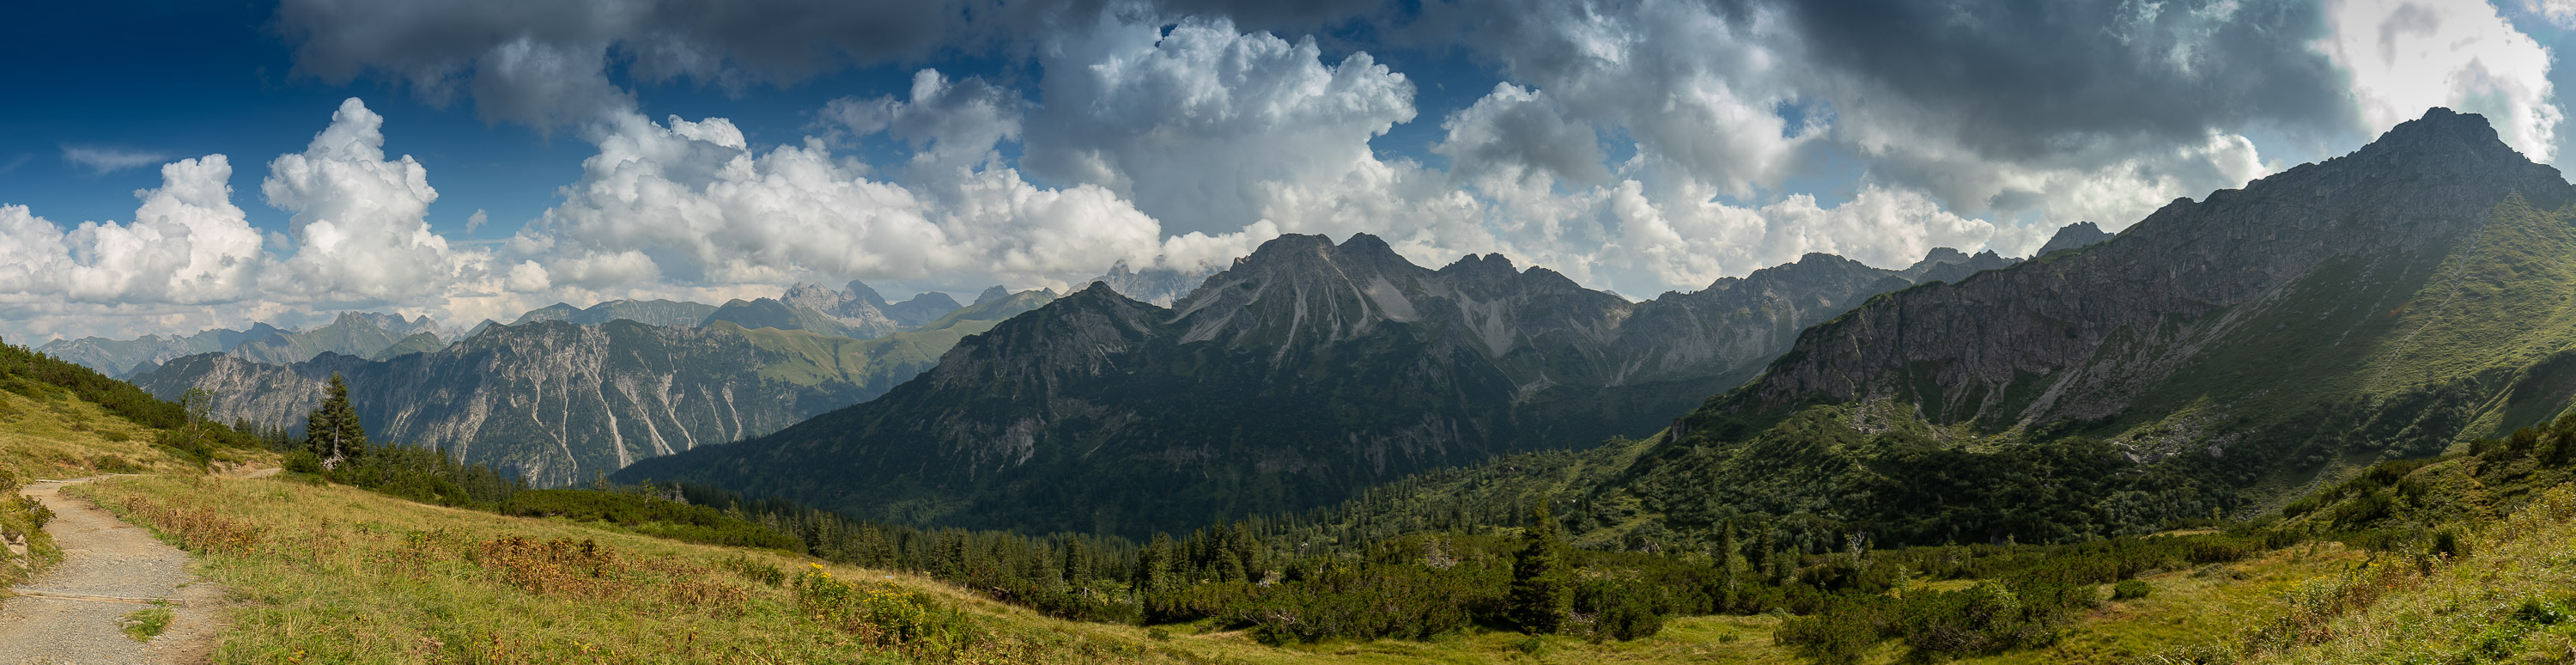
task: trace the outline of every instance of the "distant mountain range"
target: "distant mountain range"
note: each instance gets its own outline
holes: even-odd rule
[[[701,303],[664,300],[649,301],[617,300],[602,302],[587,308],[576,308],[568,304],[560,303],[527,312],[509,324],[514,325],[550,320],[585,325],[601,324],[612,320],[625,319],[651,326],[699,326],[719,308]]]
[[[1082,284],[1100,283],[1128,298],[1162,307],[1171,307],[1173,303],[1197,289],[1210,277],[1221,271],[1216,265],[1186,270],[1163,267],[1150,267],[1142,271],[1132,270],[1123,260],[1114,264],[1106,273]]]
[[[1466,464],[1513,451],[1588,444],[1616,434],[1649,434],[1702,399],[1750,378],[1808,327],[1881,293],[2011,265],[2002,257],[1945,250],[1906,270],[1884,270],[1825,254],[1641,303],[1586,288],[1544,268],[1519,269],[1501,255],[1470,256],[1435,271],[1408,263],[1377,238],[1363,234],[1337,245],[1324,237],[1288,235],[1269,242],[1165,308],[1120,293],[1109,278],[960,343],[935,368],[883,396],[756,439],[635,463],[617,477],[703,482],[883,519],[1024,530],[1141,533],[1339,501],[1357,488],[1423,469]],[[1131,288],[1154,282],[1112,269]]]
[[[651,325],[620,317],[589,326],[533,314],[516,325],[491,325],[454,344],[412,353],[367,357],[328,352],[290,364],[265,363],[237,354],[203,354],[178,358],[131,379],[150,392],[168,397],[196,387],[215,391],[214,418],[292,427],[318,403],[330,375],[343,374],[358,414],[376,440],[445,447],[466,461],[490,464],[542,485],[578,482],[639,459],[766,433],[819,413],[872,398],[926,369],[956,341],[1050,300],[1034,290],[988,301],[876,339],[858,340],[796,329],[752,328],[721,320],[703,326]]]

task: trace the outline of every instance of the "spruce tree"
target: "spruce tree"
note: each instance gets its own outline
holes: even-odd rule
[[[1073,586],[1082,586],[1090,581],[1092,570],[1092,561],[1082,538],[1078,536],[1068,536],[1066,540],[1063,568],[1066,581]]]
[[[1532,510],[1529,524],[1522,532],[1522,546],[1515,558],[1508,605],[1509,618],[1526,633],[1536,635],[1556,632],[1562,625],[1570,604],[1570,592],[1558,527],[1545,505],[1541,504]]]
[[[1152,594],[1166,590],[1172,581],[1178,549],[1175,543],[1168,534],[1157,532],[1147,546],[1140,550],[1133,575],[1135,588],[1141,593]]]
[[[323,469],[330,470],[362,454],[367,446],[366,435],[348,399],[346,386],[341,376],[333,373],[324,400],[308,417],[306,434],[308,447],[321,461]]]

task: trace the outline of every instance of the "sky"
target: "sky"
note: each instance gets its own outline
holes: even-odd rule
[[[2567,150],[2556,55],[2576,24],[2576,0],[1960,0],[1448,1],[1279,3],[1218,0],[1011,2],[344,0],[103,2],[13,7],[19,28],[0,48],[0,305],[0,341],[185,333],[262,321],[303,327],[350,309],[426,315],[458,328],[557,302],[774,296],[790,283],[865,281],[889,295],[1074,286],[1122,261],[1133,267],[1220,267],[1281,233],[1375,234],[1424,266],[1493,251],[1638,300],[1824,252],[1898,268],[1939,247],[2025,256],[2061,225],[2090,220],[2116,232],[2164,205],[2349,151],[2435,105],[2486,115],[2506,142],[2542,164]]]

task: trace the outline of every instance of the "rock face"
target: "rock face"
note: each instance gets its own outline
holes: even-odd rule
[[[1808,327],[1877,293],[1914,284],[1896,272],[1824,255],[1639,304],[1582,287],[1552,270],[1517,268],[1501,255],[1470,256],[1434,271],[1410,263],[1365,233],[1338,245],[1321,236],[1282,236],[1218,273],[1167,309],[1126,296],[1105,280],[957,345],[930,371],[880,398],[753,440],[640,463],[619,477],[705,482],[880,518],[985,527],[1143,533],[1250,514],[1325,505],[1359,487],[1428,468],[1470,463],[1502,452],[1588,444],[1616,434],[1645,435],[1712,393],[1744,381]],[[1914,274],[1978,261],[1963,254]]]
[[[1139,271],[1132,270],[1123,260],[1115,263],[1105,274],[1082,283],[1098,282],[1129,298],[1162,307],[1170,307],[1174,302],[1195,290],[1220,270],[1216,265],[1193,270],[1154,267]]]
[[[2554,212],[2576,197],[2555,169],[2531,163],[2501,142],[2481,117],[2437,109],[2350,155],[2302,166],[2197,201],[2178,200],[2109,241],[2066,256],[2051,256],[1950,283],[1902,291],[1809,331],[1755,384],[1715,409],[1743,414],[1816,401],[1849,402],[1889,397],[1913,405],[1933,421],[2008,424],[2150,417],[2195,401],[2241,412],[2340,408],[2412,390],[2467,390],[2499,406],[2520,398],[2565,403],[2565,395],[2514,398],[2508,389],[2531,360],[2566,348],[2545,335],[2572,292],[2537,277],[2567,270],[2566,259],[2516,248],[2558,246],[2568,227]],[[2458,422],[2410,429],[2408,446],[2434,445],[2474,433],[2487,407],[2464,406]],[[2456,326],[2491,327],[2487,320],[2524,321],[2520,327],[2462,343]],[[2430,411],[2407,418],[2453,418]]]
[[[508,469],[539,485],[557,485],[587,478],[586,472],[613,470],[633,460],[769,432],[816,412],[859,399],[863,385],[796,386],[761,380],[762,352],[735,329],[656,327],[618,319],[596,327],[549,321],[490,329],[445,351],[407,355],[376,363],[332,353],[286,367],[226,355],[208,354],[178,359],[135,381],[157,395],[198,387],[216,391],[215,417],[285,424],[316,406],[331,374],[344,375],[360,417],[375,440],[444,446],[463,459]]]
[[[862,341],[797,330],[754,330],[723,321],[706,326],[651,326],[619,317],[593,326],[545,319],[512,326],[493,325],[456,344],[369,359],[329,352],[291,365],[264,364],[234,355],[206,354],[178,358],[133,379],[146,390],[169,398],[193,387],[215,390],[214,419],[299,427],[333,372],[345,375],[358,416],[376,441],[440,446],[467,461],[491,465],[540,485],[575,483],[640,459],[766,433],[811,416],[877,396],[928,368],[956,341],[1046,302],[1033,291],[944,318],[935,325]]]
[[[2061,250],[2080,248],[2109,240],[2114,235],[2103,231],[2091,221],[2080,221],[2061,228],[2056,234],[2031,256],[2035,258],[2044,257]]]

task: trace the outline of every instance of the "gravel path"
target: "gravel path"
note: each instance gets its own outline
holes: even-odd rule
[[[112,665],[205,662],[214,644],[220,621],[214,607],[223,598],[219,588],[198,580],[188,569],[190,556],[87,502],[59,494],[61,486],[86,480],[40,482],[26,486],[21,492],[42,502],[57,516],[46,526],[65,556],[60,564],[26,585],[10,589],[19,596],[0,601],[0,665]],[[174,619],[162,635],[147,642],[136,642],[122,632],[122,616],[149,607],[154,599],[174,602]]]

